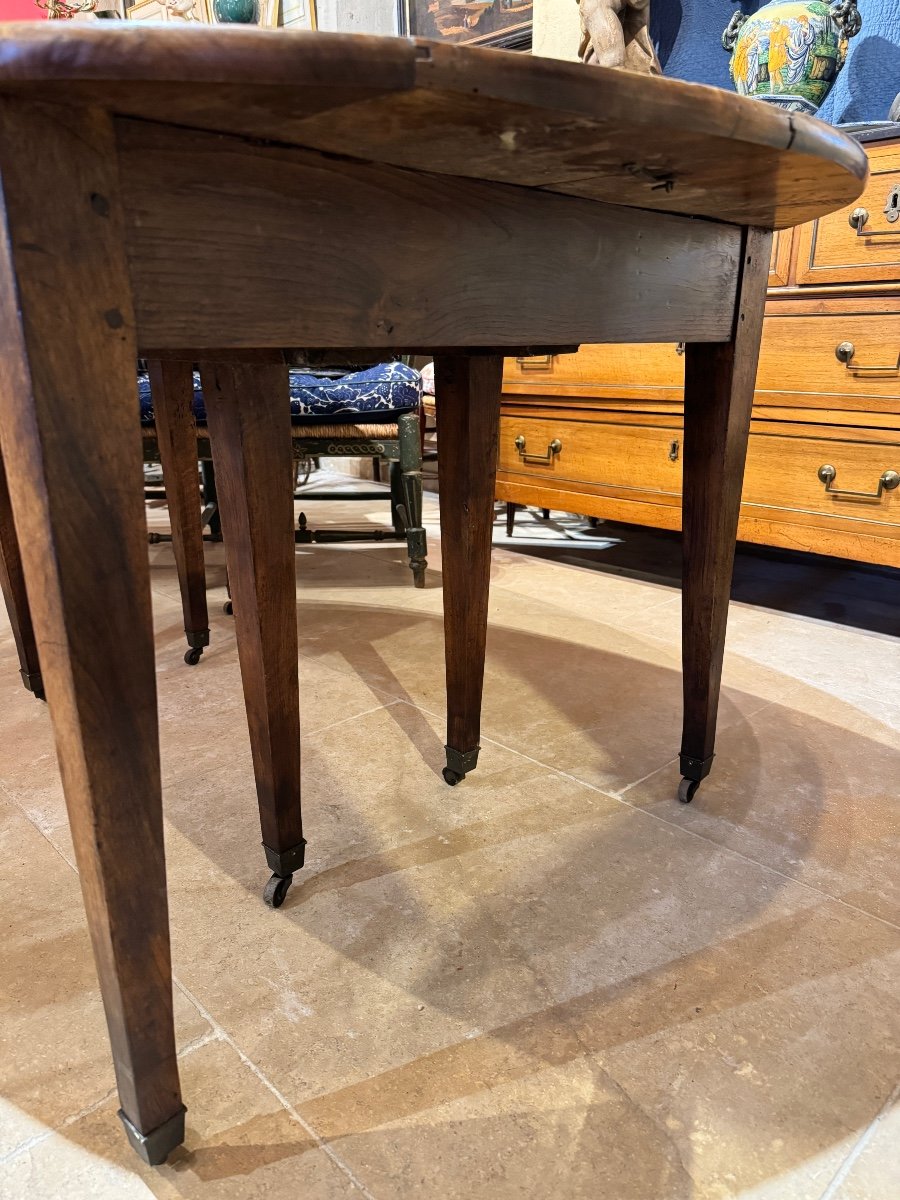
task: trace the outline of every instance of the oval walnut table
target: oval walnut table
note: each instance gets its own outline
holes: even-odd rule
[[[289,414],[284,347],[434,352],[441,427],[440,469],[449,722],[446,778],[455,783],[475,766],[478,750],[502,355],[564,349],[585,342],[686,342],[683,799],[710,770],[733,554],[772,231],[847,205],[860,193],[868,168],[861,148],[824,125],[713,89],[511,54],[395,39],[213,28],[70,27],[60,23],[0,27],[0,163],[5,221],[1,243],[0,443],[110,1033],[125,1129],[141,1156],[157,1164],[184,1138],[184,1116],[175,1057],[149,577],[141,497],[141,443],[134,412],[136,355],[169,362],[168,387],[189,404],[190,363],[201,362],[232,587],[264,842],[277,904],[303,857]]]

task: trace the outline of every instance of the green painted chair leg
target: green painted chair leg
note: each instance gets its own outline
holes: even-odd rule
[[[424,587],[427,567],[427,548],[426,533],[422,523],[423,490],[422,485],[422,450],[420,416],[419,411],[400,415],[398,423],[400,447],[399,472],[402,482],[403,497],[406,516],[405,530],[407,542],[409,565],[412,571],[415,587]]]

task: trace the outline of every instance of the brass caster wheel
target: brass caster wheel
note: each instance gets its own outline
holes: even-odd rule
[[[263,897],[265,904],[272,908],[278,908],[282,905],[290,887],[293,881],[293,875],[280,876],[274,873],[264,888]]]
[[[233,616],[233,603],[231,599],[228,599],[223,605],[222,611],[226,615]]]
[[[455,786],[466,777],[448,767],[442,769],[442,775],[445,782],[450,786]]]
[[[686,804],[690,803],[694,797],[700,785],[700,782],[684,778],[680,782],[678,788],[678,799],[681,803]]]
[[[185,653],[184,658],[185,663],[190,666],[194,666],[199,663],[203,651],[202,647],[196,647],[190,649]]]

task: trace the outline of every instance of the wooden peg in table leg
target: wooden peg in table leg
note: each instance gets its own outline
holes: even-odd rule
[[[276,908],[283,902],[295,871],[304,865],[305,840],[302,833],[298,660],[292,458],[288,371],[287,366],[216,362],[200,365],[220,510],[255,773],[264,851],[273,874],[264,892],[264,900]]]
[[[83,108],[46,111],[37,103],[0,98],[0,161],[5,217],[0,234],[0,437],[88,922],[109,1030],[123,1122],[131,1144],[147,1162],[160,1164],[185,1135],[176,1056],[164,852],[154,650],[137,392],[134,319],[124,243],[113,120],[106,114]]]
[[[683,525],[683,651],[684,722],[680,761],[682,778],[677,797],[689,803],[713,762],[727,619],[742,488],[760,344],[772,235],[767,231],[747,229],[736,301],[732,340],[723,344],[687,344],[685,355]]]
[[[503,356],[496,354],[466,355],[442,355],[435,359],[435,393],[440,443],[438,460],[448,719],[445,780],[454,786],[476,767],[480,746],[480,726],[485,654]]]
[[[181,360],[149,360],[148,366],[159,450],[172,534],[172,543],[183,607],[186,639],[190,648],[184,657],[187,665],[197,665],[210,637],[200,505],[197,432],[193,411],[193,371],[191,363]]]

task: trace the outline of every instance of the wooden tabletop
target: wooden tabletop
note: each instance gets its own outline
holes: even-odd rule
[[[819,121],[705,86],[505,52],[397,38],[208,26],[150,27],[128,22],[67,23],[0,24],[0,92],[65,104],[95,103],[122,115],[213,131],[234,133],[434,173],[497,181],[626,206],[707,217],[731,223],[785,228],[847,205],[857,197],[869,172],[865,153],[857,143]]]

